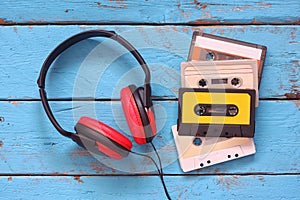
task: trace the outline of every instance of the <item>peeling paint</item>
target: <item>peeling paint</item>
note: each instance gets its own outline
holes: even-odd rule
[[[197,9],[198,8],[200,7],[200,9],[204,9],[208,6],[206,4],[202,4],[202,3],[196,0],[194,0],[194,4],[195,4]]]
[[[295,33],[294,29],[291,33],[291,38],[294,39],[295,39]]]
[[[129,5],[127,4],[125,4],[124,1],[120,1],[116,0],[117,1],[109,1],[109,3],[115,3],[118,5],[105,5],[98,1],[99,2],[96,2],[98,7],[101,8],[99,7],[104,8],[115,8],[113,9],[121,8],[125,8]]]
[[[201,9],[203,9],[207,8],[207,5],[205,4],[201,6]]]
[[[45,142],[44,145],[54,146],[58,143],[49,142]]]
[[[0,18],[0,25],[11,25],[16,24],[16,22],[10,21],[8,21],[2,18]]]
[[[256,25],[263,24],[263,22],[260,22],[255,19],[257,18],[254,18],[252,22],[252,23]]]
[[[80,178],[80,176],[74,176],[74,180],[79,181],[77,182],[81,184],[84,183]]]
[[[182,195],[186,193],[188,190],[186,188],[183,192],[183,190],[178,190],[181,191],[179,195],[178,194],[178,199],[181,199]]]
[[[3,143],[0,139],[0,149],[3,145]]]
[[[97,173],[104,173],[104,170],[102,165],[98,162],[90,162],[90,167]]]
[[[245,9],[249,9],[252,7],[248,5],[243,5],[245,6],[239,6],[231,8],[231,11],[235,12],[236,11],[240,11],[241,12],[245,10]]]
[[[286,93],[284,96],[288,99],[300,99],[300,92],[296,91],[290,93]]]
[[[17,101],[9,101],[10,103],[14,105],[18,105],[20,103]]]
[[[16,26],[13,27],[15,33],[18,33],[18,30]]]
[[[263,182],[265,182],[265,180],[264,176],[259,176],[259,180]]]
[[[12,177],[10,177],[12,176],[8,177],[8,181],[12,181]]]
[[[80,148],[76,148],[73,152],[70,153],[73,155],[79,156],[77,155],[82,156],[91,156],[91,154],[87,151]]]
[[[262,8],[271,8],[272,6],[272,4],[263,2],[258,3],[260,2],[255,3],[260,6]]]
[[[222,186],[222,188],[226,187],[227,189],[231,189],[232,186],[239,186],[241,184],[240,181],[239,181],[237,176],[227,177],[225,179],[223,175],[220,175],[218,181],[217,179],[217,184]]]
[[[218,20],[205,20],[199,19],[197,20],[188,22],[187,25],[192,25],[190,24],[197,25],[202,25],[217,24],[223,24]]]

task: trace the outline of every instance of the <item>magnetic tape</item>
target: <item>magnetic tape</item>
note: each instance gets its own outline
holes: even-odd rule
[[[257,61],[258,81],[258,86],[261,80],[264,63],[266,55],[267,47],[260,45],[246,42],[227,38],[213,35],[204,33],[199,31],[194,31],[192,39],[188,59],[188,61],[194,61],[217,60],[229,60],[250,59],[254,59]]]
[[[245,89],[210,89],[188,88],[179,88],[178,123],[178,135],[193,136],[222,137],[253,137],[255,125],[254,126],[255,104],[255,90]]]

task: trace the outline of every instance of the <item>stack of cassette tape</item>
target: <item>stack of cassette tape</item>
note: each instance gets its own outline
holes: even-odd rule
[[[203,33],[199,31],[195,31],[193,35],[189,54],[187,62],[181,63],[181,86],[178,97],[178,122],[172,128],[174,138],[179,157],[180,166],[184,172],[206,167],[227,161],[232,160],[253,154],[256,152],[253,138],[255,130],[255,109],[259,104],[259,87],[267,48],[264,46],[226,38]]]

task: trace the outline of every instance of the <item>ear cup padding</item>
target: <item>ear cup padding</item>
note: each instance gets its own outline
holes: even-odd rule
[[[157,131],[156,128],[156,123],[154,114],[152,110],[150,109],[147,110],[147,115],[149,119],[150,123],[150,126],[152,130],[152,137],[153,137],[155,136]]]
[[[117,143],[111,140],[105,136],[90,128],[84,125],[77,123],[75,127],[75,129],[81,141],[81,146],[86,149],[90,152],[95,154],[99,154],[99,152],[101,152],[106,155],[114,159],[120,159],[124,157],[128,156],[129,152],[128,150]]]
[[[144,128],[144,125],[141,118],[141,115],[138,108],[133,94],[130,90],[136,90],[136,86],[130,86],[123,88],[120,93],[122,106],[127,123],[136,143],[140,144],[144,144],[148,141],[146,141],[146,136]],[[144,113],[146,116],[146,112],[144,109]]]
[[[156,134],[156,126],[154,114],[152,108],[146,109],[143,100],[144,92],[144,88],[142,87],[137,88],[130,85],[129,87],[131,91],[131,93],[133,93],[134,98],[141,117],[142,122],[144,126],[144,130],[146,138],[146,141],[147,143],[152,141],[152,140]]]
[[[156,129],[155,120],[150,121],[150,119],[148,113],[152,113],[152,119],[154,119],[154,111],[153,113],[150,107],[150,109],[146,109],[143,101],[144,93],[144,88],[142,87],[140,87],[136,89],[136,87],[132,87],[131,84],[129,87],[131,91],[132,92],[138,109],[141,117],[142,122],[144,126],[144,130],[146,138],[146,143],[151,142],[153,138],[156,134]],[[152,121],[152,125],[151,123]],[[154,130],[153,128],[154,126]]]
[[[118,153],[114,150],[113,150],[110,148],[106,146],[100,142],[96,142],[97,146],[98,146],[98,150],[103,153],[109,157],[117,160],[122,159],[122,158],[127,156],[130,153],[128,152],[125,156]]]
[[[97,133],[102,135],[115,142],[128,150],[131,150],[132,146],[132,144],[130,140],[120,133],[114,129],[107,125],[99,121],[92,118],[87,117],[83,116],[85,117],[81,117],[77,124],[81,124],[97,132]]]

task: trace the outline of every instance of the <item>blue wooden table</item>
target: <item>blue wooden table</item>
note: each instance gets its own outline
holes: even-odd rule
[[[101,157],[94,158],[75,144],[59,135],[49,122],[42,108],[36,82],[41,65],[50,51],[63,40],[79,32],[97,29],[114,30],[130,41],[141,53],[149,64],[152,72],[153,92],[159,132],[154,141],[160,152],[163,162],[166,184],[173,199],[300,199],[300,69],[299,65],[300,53],[300,4],[298,0],[284,1],[271,0],[262,2],[254,1],[224,1],[214,0],[210,2],[190,1],[84,1],[78,0],[71,2],[54,0],[50,1],[11,1],[5,0],[1,2],[0,17],[0,199],[165,199],[160,181],[150,161],[142,158],[131,156],[126,160],[114,161]],[[267,57],[260,89],[260,105],[257,110],[255,142],[257,150],[255,155],[188,173],[183,173],[176,158],[177,155],[171,133],[171,126],[177,123],[177,92],[180,85],[179,66],[187,57],[192,31],[200,28],[205,32],[264,45],[268,47]],[[54,113],[65,128],[71,130],[81,114],[95,117],[129,135],[118,98],[119,88],[131,83],[142,84],[143,75],[134,60],[120,48],[116,48],[114,43],[98,39],[84,41],[67,50],[55,63],[47,80],[47,90]],[[140,152],[152,151],[150,146],[138,146],[134,144],[134,150]],[[104,50],[101,45],[105,45],[108,50]]]

